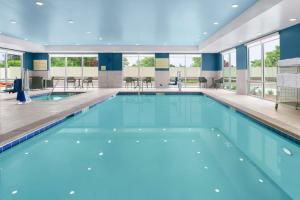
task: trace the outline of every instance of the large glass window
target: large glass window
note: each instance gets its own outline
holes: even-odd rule
[[[21,55],[11,54],[7,54],[7,79],[9,80],[13,80],[17,78],[21,78],[22,60]]]
[[[252,95],[260,97],[262,97],[263,91],[262,77],[263,73],[262,68],[263,68],[262,63],[262,48],[260,44],[256,44],[256,45],[250,47],[249,50],[249,94]]]
[[[123,86],[128,87],[138,87],[140,83],[142,87],[154,87],[155,85],[155,55],[153,54],[123,54]]]
[[[199,79],[201,72],[202,59],[200,54],[170,54],[169,60],[170,64],[170,78],[173,79],[179,75],[180,72],[181,80],[182,82],[184,87],[198,87],[199,85]]]
[[[65,82],[66,70],[66,57],[58,55],[56,56],[51,56],[51,61],[50,74],[52,78],[54,81],[54,86],[57,87],[63,87],[65,86]]]
[[[5,73],[6,63],[6,54],[2,52],[0,52],[0,81],[6,80],[5,79],[5,75],[6,71]]]
[[[0,49],[0,90],[8,89],[8,88],[12,87],[13,80],[17,78],[21,78],[22,76],[22,66],[23,68],[22,61],[22,53],[18,52],[9,51],[3,50]]]
[[[264,43],[264,98],[275,101],[276,88],[277,76],[277,64],[280,57],[279,40],[275,40],[268,42]]]
[[[222,54],[223,56],[223,84],[224,89],[235,90],[236,90],[236,52],[235,50],[231,50],[233,51],[226,52]]]
[[[249,66],[249,94],[260,97],[270,100],[275,100],[276,92],[276,85],[277,67],[277,63],[280,58],[279,38],[280,37],[276,35],[253,43],[248,46]]]
[[[83,77],[86,77],[85,81],[92,85],[94,87],[98,87],[98,56],[92,55],[87,55],[83,57]]]
[[[56,87],[76,88],[81,87],[98,87],[98,55],[90,54],[85,55],[77,54],[66,55],[62,54],[58,54],[54,55],[50,55],[51,59],[51,65],[50,70],[51,76],[54,80],[54,83]]]

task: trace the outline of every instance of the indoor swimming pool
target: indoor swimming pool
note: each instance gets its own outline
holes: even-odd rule
[[[136,95],[122,94],[109,99],[70,118],[39,135],[0,154],[0,200],[16,199],[23,200],[41,199],[46,200],[63,200],[67,199],[82,200],[104,199],[105,200],[197,200],[201,199],[246,200],[271,200],[300,199],[300,177],[299,173],[300,159],[299,155],[300,151],[299,145],[283,137],[275,131],[220,103],[204,95],[198,94],[160,94]]]

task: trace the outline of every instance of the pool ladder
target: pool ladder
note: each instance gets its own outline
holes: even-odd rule
[[[51,95],[54,91],[54,90],[58,84],[59,80],[58,80],[54,86],[53,84],[53,87],[51,91],[48,95],[48,96],[52,96]]]

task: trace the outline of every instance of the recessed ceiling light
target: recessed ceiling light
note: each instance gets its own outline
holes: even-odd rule
[[[234,4],[233,3],[232,8],[236,8],[240,6],[238,4]]]
[[[207,32],[203,32],[203,35],[207,35],[208,33]]]
[[[28,41],[28,38],[23,39],[26,41]]]
[[[12,24],[16,24],[17,22],[14,20],[10,20],[11,25]]]
[[[137,46],[139,46],[139,44],[134,44]]]
[[[291,22],[293,22],[297,20],[296,18],[292,18],[288,20]]]
[[[257,35],[261,35],[260,31],[258,34],[257,32]]]
[[[91,32],[89,31],[87,31],[86,34],[91,34]]]
[[[103,40],[103,38],[101,37],[99,37],[98,40]]]
[[[242,39],[241,41],[240,39],[239,43],[243,43]]]
[[[70,24],[74,24],[74,22],[75,21],[71,20],[66,21]]]
[[[38,2],[37,0],[36,5],[41,6],[45,5],[44,4],[43,2],[39,1]]]
[[[220,24],[217,22],[212,23],[215,25],[216,25]]]

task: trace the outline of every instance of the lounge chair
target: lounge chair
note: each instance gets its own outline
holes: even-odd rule
[[[176,78],[171,78],[169,84],[170,85],[174,85],[175,87],[178,83],[178,77],[174,77]]]
[[[205,89],[207,86],[207,79],[204,77],[199,77],[198,82],[199,80],[199,88],[200,86],[200,89],[203,84]]]
[[[125,87],[128,87],[130,83],[131,87],[132,87],[134,82],[134,79],[131,77],[125,77],[124,79],[125,83]]]
[[[222,86],[224,81],[223,77],[220,78],[213,81],[213,87],[217,89],[217,88],[221,88],[221,86]]]
[[[145,77],[143,80],[143,81],[146,85],[147,89],[148,87],[149,83],[150,84],[152,88],[152,84],[153,78],[151,77]]]
[[[93,84],[93,77],[88,77],[83,79],[83,84],[86,83],[87,87],[88,88],[91,83],[92,87],[94,87]]]
[[[68,89],[69,83],[72,83],[75,88],[76,88],[76,79],[73,77],[67,77],[67,87]]]

